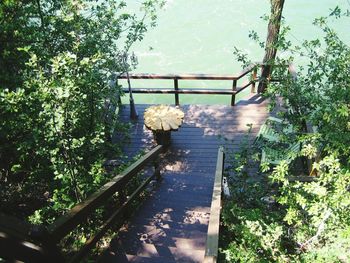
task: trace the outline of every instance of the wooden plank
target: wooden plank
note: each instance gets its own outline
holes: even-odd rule
[[[236,89],[236,94],[237,94],[244,90],[254,82],[252,81],[249,82],[245,85]]]
[[[95,245],[103,236],[106,232],[113,224],[116,221],[121,218],[122,218],[122,216],[125,211],[130,205],[148,185],[151,180],[156,176],[152,175],[145,180],[132,194],[127,200],[117,211],[112,214],[109,218],[101,227],[98,232],[87,241],[84,245],[71,260],[70,263],[77,262],[81,262],[81,261],[91,250]],[[123,220],[122,219],[119,223],[119,227],[121,225]]]
[[[240,73],[236,76],[237,80],[243,77],[249,73],[255,68],[257,67],[259,63],[252,63],[252,64],[247,67],[248,68],[243,69],[241,73]]]
[[[22,221],[15,217],[7,215],[0,213],[0,231],[17,237],[20,238],[24,239],[28,238],[32,230],[33,226],[26,222]]]
[[[8,262],[29,262],[28,259],[31,262],[45,262],[45,261],[49,262],[46,254],[43,248],[32,242],[24,240],[18,237],[6,235],[2,230],[0,233],[0,238],[1,258],[9,260]]]
[[[228,75],[206,74],[161,74],[141,73],[137,73],[129,74],[130,79],[173,79],[194,80],[237,80],[243,77],[252,71],[257,65],[258,64],[251,64],[236,76],[232,75]],[[123,75],[118,76],[118,79],[127,79],[127,78],[126,74],[121,74]]]
[[[8,259],[25,261],[30,258],[40,262],[44,261],[45,252],[43,248],[33,242],[30,237],[32,226],[27,223],[20,220],[14,217],[0,214],[0,244],[1,252],[0,256]]]
[[[225,89],[176,89],[178,90],[173,89],[169,89],[151,88],[134,88],[133,87],[132,92],[136,94],[188,94],[217,95],[229,95],[236,94],[236,92],[231,90]],[[125,88],[124,87],[123,92],[128,94],[129,90]]]
[[[222,184],[222,180],[224,165],[224,151],[223,147],[220,147],[218,153],[216,170],[212,198],[209,223],[208,228],[208,232],[206,246],[205,257],[204,262],[207,263],[212,262],[216,262],[217,257],[218,253],[219,231],[220,221],[221,199]]]
[[[237,77],[233,75],[225,75],[205,74],[179,74],[181,75],[173,74],[160,74],[140,73],[135,73],[133,74],[129,74],[130,79],[172,79],[193,80],[232,80],[237,79]],[[121,79],[127,79],[126,75],[122,75],[117,78]]]
[[[56,246],[51,244],[49,238],[46,234],[46,229],[42,226],[35,226],[11,216],[0,214],[0,257],[3,257],[9,260],[17,262],[17,260],[25,262],[63,262],[63,258]]]
[[[254,96],[254,98],[245,100],[245,104],[235,107],[220,105],[185,105],[181,107],[185,114],[184,125],[176,132],[172,133],[172,143],[167,153],[163,158],[164,167],[162,176],[164,179],[152,196],[141,206],[136,216],[132,219],[125,230],[118,234],[116,242],[128,248],[132,247],[129,254],[140,255],[150,253],[141,246],[146,242],[152,245],[152,249],[156,248],[155,253],[149,254],[149,261],[174,262],[175,255],[168,251],[172,248],[182,251],[189,251],[187,255],[182,254],[182,260],[187,262],[203,262],[212,200],[215,168],[217,164],[218,145],[225,143],[219,140],[217,134],[229,135],[234,139],[232,147],[235,151],[239,147],[238,143],[243,137],[248,128],[244,124],[254,122],[253,130],[256,134],[267,115],[266,103]],[[141,145],[151,146],[152,134],[144,129],[141,117],[130,130],[131,144],[126,150],[131,150],[135,154]],[[202,233],[195,239],[186,235],[186,231],[194,231]],[[197,250],[203,253],[197,259],[191,252]],[[151,105],[137,105],[140,112]],[[119,250],[113,247],[113,253],[123,255]],[[128,106],[123,113],[128,121]],[[215,262],[217,254],[210,258]],[[152,228],[151,233],[148,228],[143,226]],[[145,237],[146,241],[139,238]],[[164,260],[159,258],[165,256]],[[211,257],[207,256],[206,261]],[[181,235],[182,239],[178,239]]]
[[[197,117],[193,116],[191,121],[185,120],[190,118],[185,116],[184,124],[182,124],[180,130],[174,133],[175,134],[179,133],[183,130],[189,130],[191,129],[198,132],[202,132],[201,129],[208,128],[217,129],[224,126],[231,128],[229,132],[233,130],[237,130],[237,126],[238,126],[244,122],[244,119],[251,119],[249,123],[253,123],[253,130],[256,124],[260,126],[264,121],[263,117],[264,118],[267,114],[256,114],[256,116],[251,115],[250,112],[242,112],[241,110],[240,114],[232,115],[227,115],[227,119],[224,117],[219,116],[217,120],[213,120],[207,119],[206,121],[204,115]],[[144,122],[139,122],[136,129],[143,130]],[[248,130],[248,126],[247,128],[246,130]]]
[[[234,95],[239,93],[245,89],[253,83],[252,81],[248,82],[248,83],[241,87],[237,87],[237,89],[235,90],[221,89],[210,88],[212,89],[199,89],[195,88],[191,89],[192,88],[184,89],[179,89],[175,90],[171,89],[151,88],[134,88],[133,87],[132,92],[136,94],[176,94],[174,95],[183,94],[188,94],[209,95]],[[129,91],[127,88],[123,88],[123,92],[125,93],[129,93]]]
[[[183,105],[180,107],[184,110],[190,110],[194,108],[195,108],[202,111],[207,114],[209,109],[211,115],[212,114],[217,110],[221,112],[224,111],[225,113],[229,113],[231,114],[239,112],[243,110],[246,111],[251,111],[253,114],[253,111],[258,110],[262,112],[266,111],[266,107],[265,103],[260,103],[264,105],[257,104],[257,102],[255,102],[254,98],[248,100],[244,100],[245,104],[240,105],[241,109],[237,109],[229,107],[226,106],[228,105],[205,105],[207,104],[196,105],[190,104],[192,105]],[[129,105],[127,104],[122,106],[119,115],[125,116],[130,115],[129,109]],[[137,109],[139,112],[143,112],[147,107],[154,105],[152,104],[137,104]],[[258,94],[253,96],[256,97],[261,98]],[[228,89],[223,89],[226,90]],[[143,119],[138,119],[141,120]]]
[[[57,242],[71,231],[85,219],[91,212],[104,203],[106,199],[113,195],[119,188],[121,188],[136,174],[148,163],[152,161],[163,151],[163,147],[159,145],[146,154],[126,169],[120,174],[116,176],[109,182],[102,186],[100,190],[91,195],[91,196],[81,203],[77,205],[70,210],[64,215],[57,219],[54,223],[50,225],[48,230],[51,235],[53,240]]]
[[[187,129],[189,130],[182,130],[178,132],[173,132],[171,137],[175,139],[178,139],[182,141],[182,137],[187,137],[184,139],[191,140],[193,139],[198,140],[206,140],[211,141],[222,142],[221,138],[216,138],[212,136],[215,134],[209,135],[204,135],[203,132],[199,133],[191,129]],[[127,143],[139,140],[141,140],[147,142],[151,142],[153,138],[150,134],[144,134],[146,135],[138,134],[129,138],[128,142],[126,142],[126,146],[128,146]],[[229,143],[234,143],[239,139],[243,139],[246,135],[247,134],[242,131],[236,131],[234,135],[236,135],[235,137],[235,141],[231,142],[226,142]],[[258,131],[254,128],[250,136],[248,137],[254,137],[251,139],[256,139],[254,138]]]

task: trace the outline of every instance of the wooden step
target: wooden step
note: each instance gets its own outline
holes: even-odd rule
[[[117,238],[113,240],[106,262],[202,262],[204,258],[206,238],[210,213],[211,197],[213,189],[214,177],[218,147],[223,144],[234,151],[238,151],[241,145],[241,141],[246,138],[247,123],[253,123],[252,135],[248,138],[251,144],[261,125],[267,117],[266,102],[261,102],[259,96],[252,96],[247,100],[239,103],[233,107],[221,105],[186,105],[181,108],[185,111],[184,124],[177,131],[172,133],[172,143],[167,152],[161,159],[163,180],[156,184],[149,196],[140,206],[126,228],[118,234]],[[150,149],[153,145],[153,134],[144,127],[142,112],[151,105],[136,105],[140,115],[138,120],[134,122],[130,132],[130,144],[124,147],[130,157],[139,152],[141,148]],[[122,120],[130,121],[128,105],[119,112]],[[233,141],[225,141],[217,136],[220,135]],[[153,169],[148,169],[145,174],[151,174]],[[114,140],[118,141],[118,135],[115,135]],[[258,171],[256,166],[252,171]],[[119,248],[115,245],[119,241]]]
[[[171,262],[201,262],[204,258],[204,249],[188,249],[191,245],[179,247],[168,246],[148,244],[140,244],[134,252],[136,254],[130,254],[126,252],[119,252],[123,249],[120,246],[116,247],[112,245],[102,256],[98,262],[104,263],[115,262],[119,263],[128,262],[145,262],[156,263],[160,262],[164,263]],[[186,244],[186,242],[191,243],[191,242],[187,240],[185,241],[180,239],[175,242]]]

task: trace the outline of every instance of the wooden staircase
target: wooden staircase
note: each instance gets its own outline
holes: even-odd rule
[[[162,180],[149,198],[145,201],[127,226],[122,229],[111,243],[110,247],[102,256],[99,262],[203,262],[204,258],[213,188],[218,147],[223,144],[229,148],[238,149],[240,142],[248,128],[245,124],[253,124],[253,133],[257,133],[267,116],[266,102],[257,96],[252,96],[248,100],[240,102],[234,107],[226,106],[188,105],[181,107],[185,112],[185,118],[183,126],[176,132],[172,133],[172,142],[171,146],[161,162],[161,168]],[[131,144],[127,150],[131,156],[136,153],[136,149],[152,147],[152,134],[143,127],[143,119],[140,115],[138,121],[133,125]],[[121,113],[123,118],[129,119],[129,111],[126,106]],[[137,111],[141,114],[148,105],[138,105]],[[220,140],[220,136],[233,140],[232,142]]]

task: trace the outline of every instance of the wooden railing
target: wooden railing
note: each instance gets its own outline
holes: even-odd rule
[[[2,259],[9,260],[9,262],[64,262],[61,254],[57,249],[57,247],[52,245],[47,237],[47,230],[43,227],[38,227],[22,221],[14,217],[0,214],[0,258]]]
[[[116,224],[121,225],[123,222],[125,212],[131,204],[140,194],[145,189],[152,179],[160,179],[159,155],[163,150],[163,146],[159,145],[154,148],[103,186],[96,192],[84,201],[73,208],[47,228],[33,226],[17,220],[13,220],[9,217],[4,215],[0,215],[0,257],[13,260],[20,260],[26,262],[64,262],[63,257],[57,245],[62,239],[79,225],[84,223],[89,215],[90,215],[99,207],[105,204],[107,200],[117,192],[120,200],[120,207],[103,223],[98,232],[87,241],[83,246],[68,262],[80,262],[91,250],[97,242],[111,226]],[[129,197],[125,197],[124,186],[150,162],[154,163],[154,174],[146,179]]]
[[[218,251],[219,233],[220,219],[221,203],[222,185],[224,166],[224,151],[223,147],[219,147],[218,153],[214,185],[213,190],[211,208],[207,236],[205,255],[204,262],[207,263],[214,263],[217,261]]]
[[[235,102],[235,96],[242,91],[251,85],[251,92],[255,92],[255,84],[257,80],[257,69],[259,66],[259,64],[252,64],[236,76],[232,75],[219,75],[197,74],[182,74],[178,75],[174,74],[129,74],[129,79],[142,79],[173,80],[173,89],[147,88],[133,88],[132,91],[133,93],[154,94],[174,94],[175,98],[175,105],[179,105],[180,101],[179,94],[201,94],[224,95],[231,95],[231,106],[234,106]],[[203,89],[191,88],[183,89],[179,88],[179,80],[232,80],[232,89]],[[253,73],[252,74],[250,81],[246,84],[240,87],[237,86],[237,81],[241,79],[249,73]],[[125,74],[118,77],[118,79],[127,79],[127,75]],[[129,89],[123,89],[124,93],[129,93]]]

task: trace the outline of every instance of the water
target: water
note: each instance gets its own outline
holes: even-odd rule
[[[265,14],[269,14],[270,1],[264,0],[168,0],[164,9],[158,12],[159,18],[157,27],[150,30],[146,35],[143,41],[135,44],[133,48],[139,59],[139,64],[135,72],[144,73],[202,73],[225,74],[236,74],[241,70],[241,66],[236,62],[233,54],[234,46],[247,52],[253,61],[262,61],[264,51],[248,38],[249,30],[256,30],[260,35],[262,40],[265,40],[267,31],[267,23],[259,18]],[[288,37],[296,44],[300,44],[303,39],[311,39],[317,37],[321,31],[311,24],[314,18],[330,14],[330,9],[338,5],[345,10],[350,8],[350,0],[286,0],[283,14],[287,23],[292,29]],[[180,104],[198,103],[203,104],[230,104],[230,96],[216,95],[180,95]],[[217,88],[231,88],[231,81],[179,81],[180,88],[190,87]],[[135,103],[174,103],[174,95],[135,95]],[[132,87],[173,88],[173,84],[171,80],[164,81],[160,80],[132,80]],[[347,33],[349,26],[349,20],[343,19],[334,23],[335,27],[346,43],[350,43],[350,37]],[[134,6],[136,2],[131,1]]]

